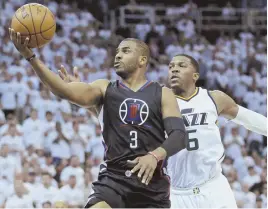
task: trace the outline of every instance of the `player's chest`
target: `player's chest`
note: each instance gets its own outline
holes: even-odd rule
[[[179,103],[180,109],[184,123],[186,128],[188,127],[199,126],[206,126],[212,124],[214,124],[217,119],[217,114],[214,109],[216,108],[210,106],[210,104],[203,105],[188,103]]]
[[[146,120],[150,120],[161,112],[161,106],[160,99],[155,95],[151,95],[145,92],[121,92],[117,92],[109,96],[111,97],[108,99],[109,103],[105,105],[106,112],[108,112],[110,116],[119,118],[123,123],[140,125],[144,123]]]

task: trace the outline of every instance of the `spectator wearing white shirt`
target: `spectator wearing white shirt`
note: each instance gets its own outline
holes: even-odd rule
[[[15,158],[10,155],[9,147],[8,144],[6,144],[2,143],[0,147],[0,179],[4,179],[8,181],[6,182],[9,182],[9,184],[13,182],[15,173],[19,170],[20,166],[17,169],[18,165],[17,166],[16,162]]]
[[[68,184],[67,184],[60,189],[61,194],[64,196],[65,201],[68,205],[69,208],[78,208],[83,207],[84,201],[84,197],[83,190],[82,190],[77,187],[76,186],[76,176],[74,175],[70,175],[69,177]]]
[[[70,110],[62,109],[61,110],[61,116],[62,120],[61,121],[62,129],[64,133],[71,133],[73,130],[72,117],[71,112],[71,108]],[[61,100],[64,101],[66,100]]]
[[[6,202],[5,207],[6,208],[33,208],[33,200],[32,196],[29,195],[27,190],[24,187],[22,182],[17,180],[15,180],[14,183],[14,188],[15,194],[9,197]]]
[[[42,176],[42,184],[36,193],[36,194],[34,197],[34,199],[37,205],[37,207],[41,207],[42,203],[46,201],[51,201],[53,204],[55,200],[55,198],[59,193],[59,189],[56,187],[52,185],[52,176],[48,173],[43,173]]]
[[[50,93],[44,90],[40,92],[41,97],[36,99],[34,103],[32,104],[33,108],[34,108],[38,111],[38,115],[39,119],[43,120],[45,119],[45,115],[47,111],[49,111],[53,113],[57,111],[59,106],[58,102],[54,100],[51,100],[50,95]]]
[[[32,145],[35,147],[43,147],[44,145],[44,130],[43,123],[42,121],[38,119],[38,114],[36,110],[34,109],[32,109],[30,116],[30,118],[26,119],[23,124],[24,140],[26,146]]]
[[[71,155],[75,155],[78,156],[81,164],[85,162],[85,148],[87,144],[87,135],[79,130],[79,123],[76,121],[74,121],[73,124],[73,130],[71,134],[69,135],[70,141],[70,143]]]
[[[70,165],[64,168],[61,173],[60,177],[61,185],[66,185],[68,182],[68,180],[71,175],[75,175],[77,180],[77,187],[82,188],[84,187],[84,171],[80,166],[80,164],[78,156],[72,156],[70,160]]]
[[[7,144],[9,147],[10,151],[10,155],[16,159],[17,166],[20,167],[21,167],[21,157],[24,150],[25,152],[25,147],[23,143],[23,138],[19,135],[15,125],[13,124],[11,124],[8,130],[1,139],[0,143],[0,147],[3,144]]]
[[[98,159],[103,159],[105,150],[103,142],[102,131],[101,133],[101,128],[100,126],[96,126],[95,129],[95,136],[90,139],[88,143],[86,151],[87,151],[87,155],[93,160]]]
[[[45,137],[48,136],[49,132],[50,132],[54,131],[56,127],[56,122],[52,119],[54,119],[53,113],[49,111],[48,110],[45,114],[45,120],[43,121],[44,131],[44,135]]]
[[[242,181],[250,187],[257,183],[261,182],[261,178],[260,177],[256,172],[257,171],[255,171],[253,166],[249,166],[251,167],[248,167],[248,175],[244,177]]]
[[[39,190],[42,185],[39,181],[38,183],[37,180],[36,172],[32,171],[29,171],[27,176],[27,180],[24,184],[26,188],[31,196],[35,196],[36,192]]]
[[[0,86],[1,100],[1,106],[6,116],[9,113],[14,113],[17,106],[16,90],[16,86],[12,84],[12,79],[11,75],[7,74],[5,74],[4,81],[1,82]]]
[[[65,135],[62,131],[60,122],[56,122],[56,130],[50,133],[49,136],[49,150],[51,153],[53,158],[53,162],[56,164],[58,164],[61,159],[68,159],[71,157],[70,146],[70,140]]]
[[[224,143],[226,150],[226,156],[228,156],[232,158],[232,159],[236,159],[242,157],[241,150],[241,146],[243,146],[245,144],[243,139],[238,133],[238,127],[233,127],[231,131],[231,135],[226,135],[224,138]]]
[[[17,72],[15,76],[16,76],[16,80],[13,81],[12,84],[16,89],[17,107],[17,116],[20,122],[25,119],[25,114],[23,109],[27,101],[27,98],[29,94],[29,89],[27,84],[22,80],[22,76],[23,76],[21,72]]]
[[[45,163],[41,164],[41,168],[43,172],[47,172],[50,173],[50,174],[53,178],[56,174],[56,170],[55,167],[53,163],[53,159],[51,153],[47,152],[49,153],[45,153]]]
[[[0,127],[0,136],[1,136],[5,135],[8,131],[10,125],[16,125],[16,130],[17,132],[15,133],[19,136],[22,136],[23,134],[23,130],[21,125],[17,123],[17,120],[13,113],[8,113],[6,117],[7,121],[7,123]]]
[[[249,185],[247,183],[243,183],[242,185],[243,199],[244,204],[244,208],[253,208],[255,204],[256,199],[256,195],[253,193],[249,191]]]

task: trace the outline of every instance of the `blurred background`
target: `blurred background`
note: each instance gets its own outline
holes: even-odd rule
[[[56,74],[61,63],[72,73],[72,67],[77,65],[82,82],[90,82],[103,77],[112,80],[118,79],[112,67],[116,48],[122,39],[129,37],[138,38],[145,41],[149,45],[152,56],[148,70],[148,79],[156,80],[163,84],[167,82],[168,63],[173,55],[180,53],[186,53],[196,58],[199,62],[201,75],[198,85],[209,89],[219,89],[231,96],[241,105],[266,116],[267,112],[267,15],[266,0],[182,0],[178,1],[170,0],[104,0],[54,1],[0,0],[0,166],[0,208],[55,207],[83,207],[92,189],[91,183],[97,179],[100,164],[104,154],[101,131],[98,120],[93,114],[53,95],[42,85],[29,65],[16,51],[9,38],[8,29],[12,15],[23,4],[35,2],[45,5],[55,14],[57,21],[57,32],[51,43],[35,52]],[[232,123],[228,123],[220,117],[219,124],[223,143],[226,149],[226,157],[222,165],[224,175],[228,178],[235,195],[239,208],[267,208],[267,138],[249,131]]]

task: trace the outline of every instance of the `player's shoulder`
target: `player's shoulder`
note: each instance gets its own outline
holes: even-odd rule
[[[101,85],[108,86],[109,82],[109,80],[105,79],[100,79],[96,80],[89,84],[96,85],[98,85],[103,86]]]
[[[219,90],[208,90],[209,94],[215,99],[218,99],[226,96],[227,95],[223,92]]]
[[[172,90],[172,89],[169,88],[165,86],[162,86],[162,96],[163,98],[170,99],[170,97],[174,97],[175,99],[175,95]]]

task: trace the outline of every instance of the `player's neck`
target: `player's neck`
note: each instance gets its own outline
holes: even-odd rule
[[[146,77],[143,75],[134,75],[132,76],[128,77],[130,78],[122,79],[121,82],[122,82],[129,88],[134,91],[136,91],[146,83],[147,81]]]
[[[177,92],[175,92],[176,95],[184,98],[188,98],[192,96],[196,91],[197,86],[196,88],[196,86],[192,86],[190,87],[186,89],[188,90],[180,90]]]

